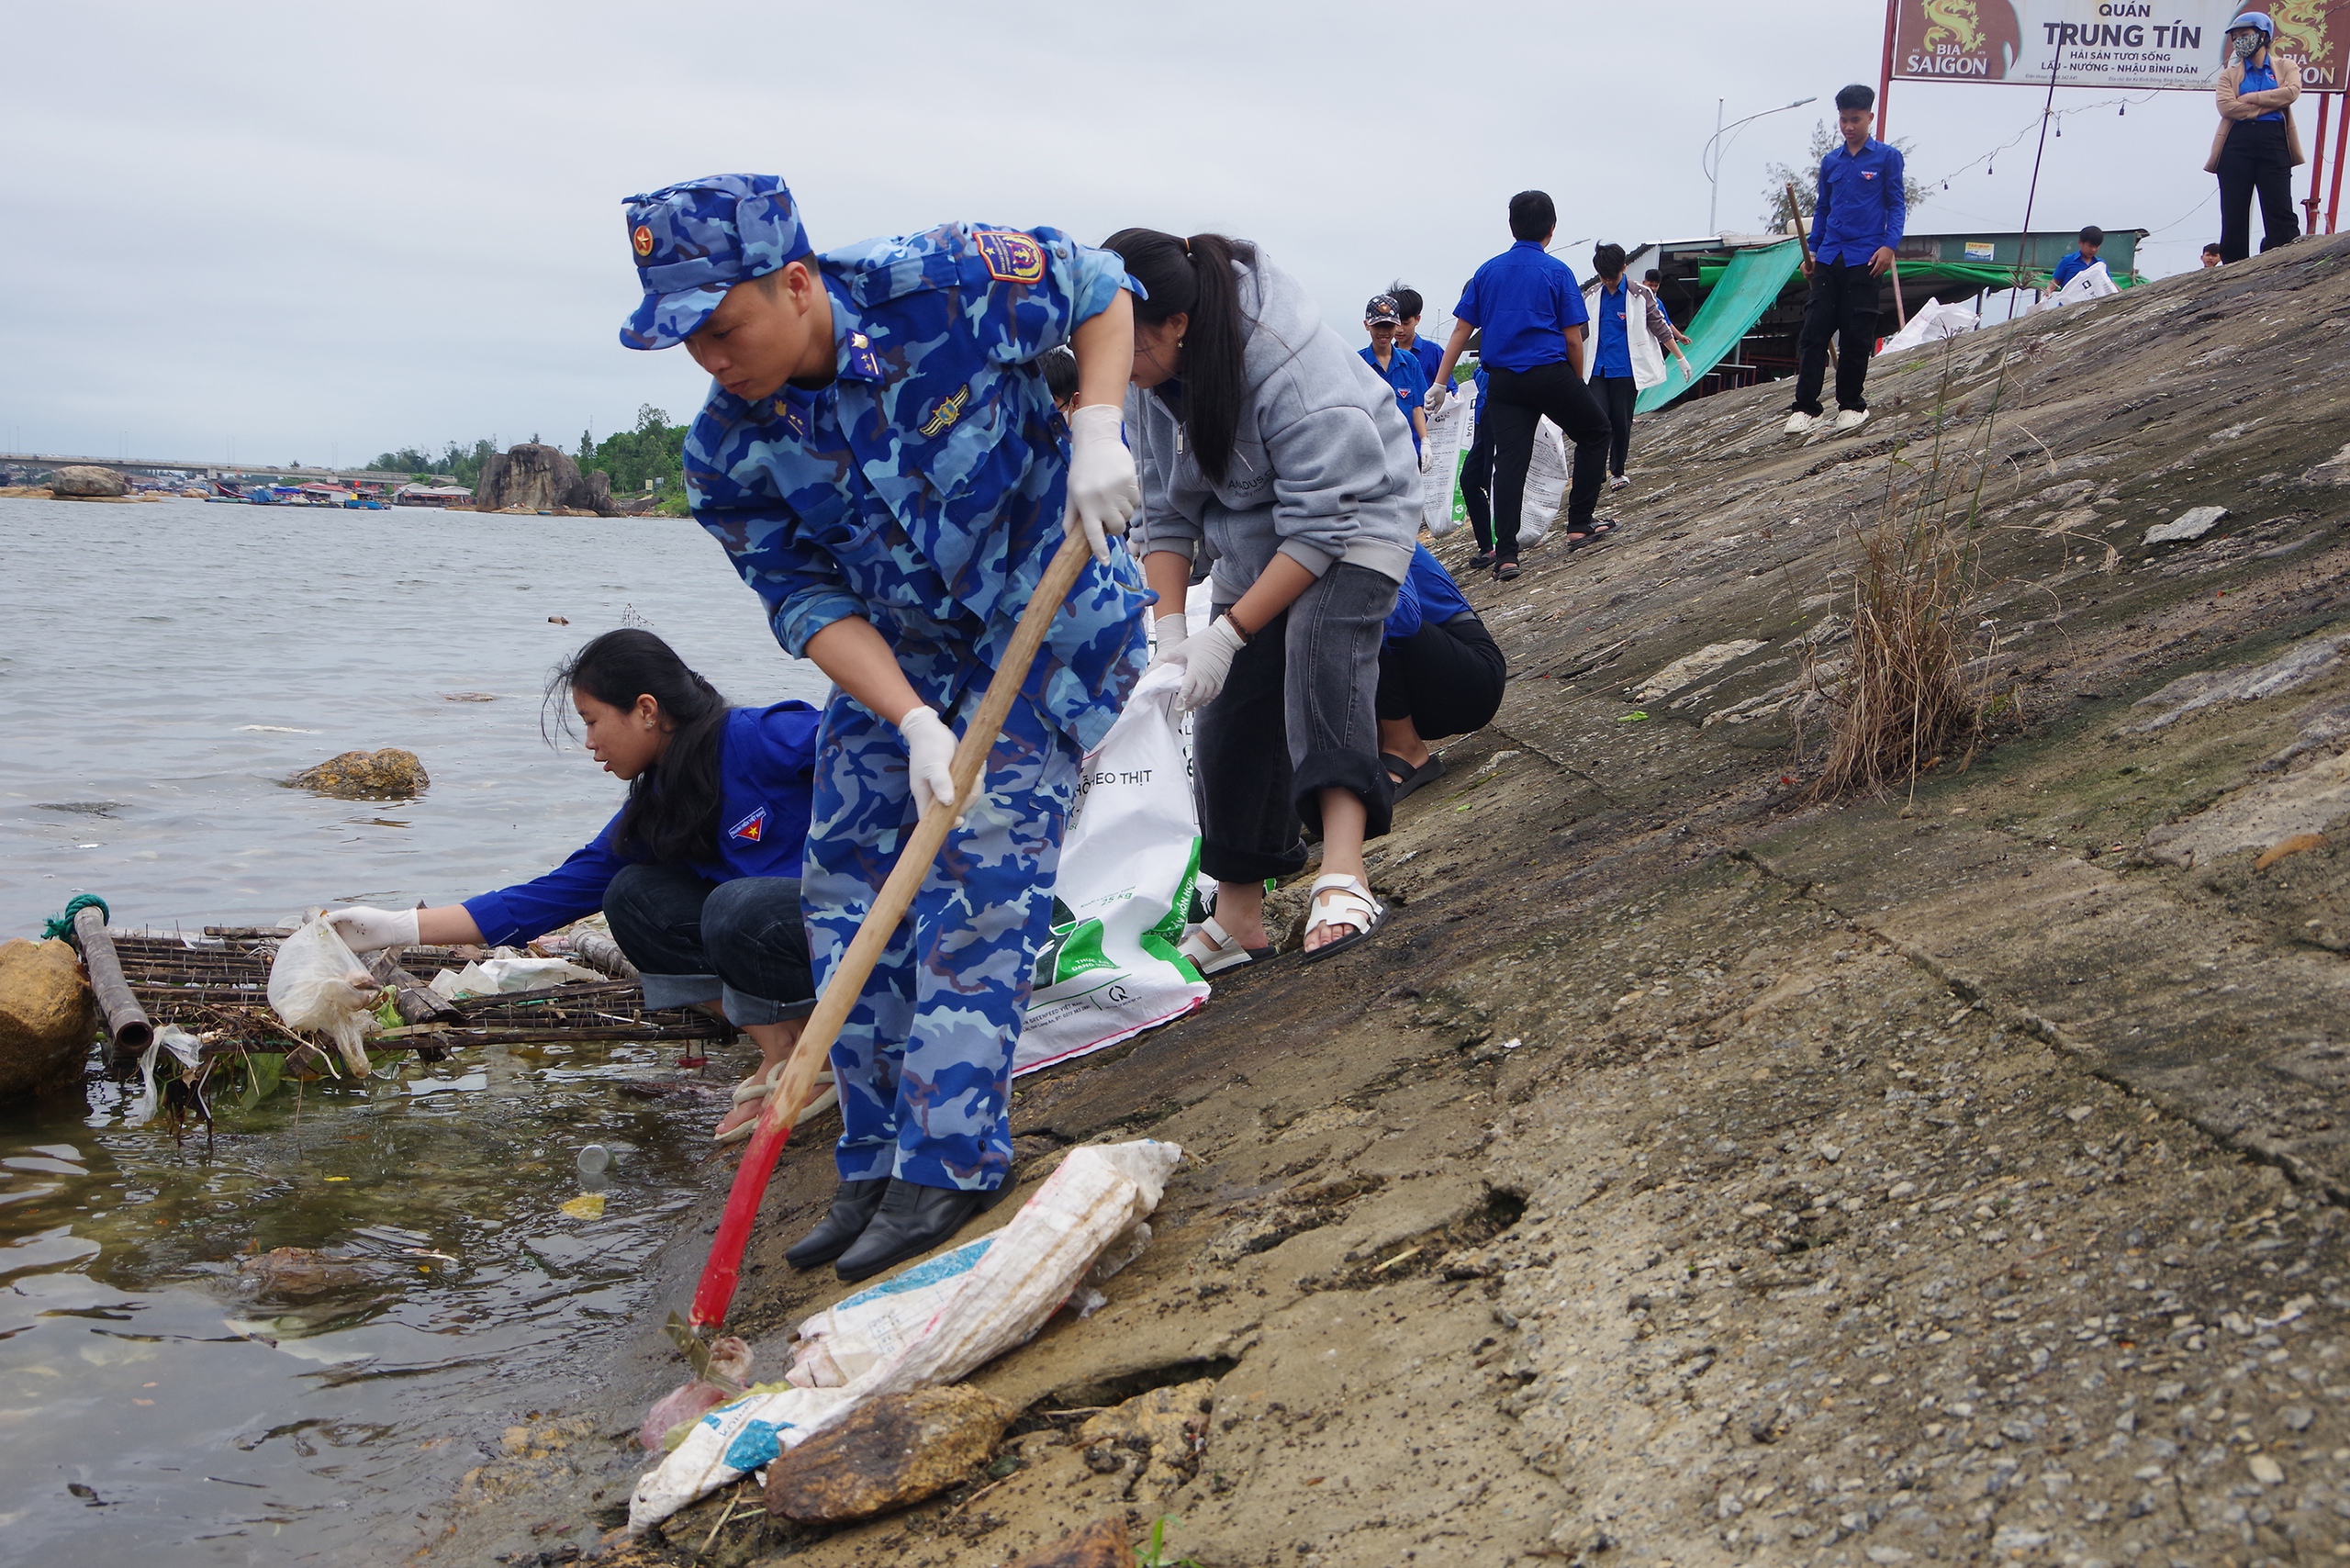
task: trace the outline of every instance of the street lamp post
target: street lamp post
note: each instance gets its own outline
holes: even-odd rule
[[[1736,131],[1757,119],[1804,106],[1816,101],[1815,95],[1751,115],[1724,127],[1721,118],[1725,100],[1718,98],[1717,129],[1701,152],[1701,166],[1708,178],[1710,190],[1708,233],[1718,233],[1718,179],[1722,155],[1727,150],[1726,137],[1733,137]]]

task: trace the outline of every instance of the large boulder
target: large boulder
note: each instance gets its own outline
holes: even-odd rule
[[[84,977],[75,950],[62,940],[0,942],[0,1104],[57,1089],[74,1081],[97,1034],[98,1014],[95,996]]]
[[[527,442],[486,460],[475,487],[475,510],[487,512],[518,510],[532,512],[613,514],[609,477],[599,470],[584,476],[574,460],[558,447]]]
[[[402,799],[414,796],[429,786],[429,777],[420,758],[411,751],[386,747],[375,752],[349,751],[288,778],[286,784],[341,799]]]
[[[59,467],[51,473],[50,486],[52,495],[59,498],[118,498],[127,495],[128,486],[124,476],[116,470],[95,465],[75,465]]]

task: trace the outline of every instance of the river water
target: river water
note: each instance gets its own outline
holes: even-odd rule
[[[677,1047],[623,1044],[476,1051],[353,1090],[289,1087],[249,1110],[224,1104],[211,1137],[127,1125],[128,1095],[109,1084],[47,1111],[0,1111],[0,1558],[34,1565],[147,1558],[206,1563],[395,1562],[432,1537],[431,1507],[511,1422],[559,1405],[593,1332],[645,1306],[640,1267],[707,1182],[708,1120],[620,1093],[621,1082],[677,1076]],[[650,624],[739,704],[822,695],[822,677],[781,655],[718,547],[688,521],[543,519],[168,503],[0,502],[0,935],[30,935],[77,890],[102,894],[120,927],[274,923],[314,903],[446,902],[539,873],[595,833],[621,793],[574,743],[552,751],[541,737],[540,695],[548,667],[590,635],[621,623]],[[387,745],[418,752],[433,782],[415,801],[354,804],[283,788],[285,775],[343,750]],[[277,1247],[322,1249],[334,1274],[253,1288],[236,1260]],[[591,1140],[619,1151],[608,1173],[582,1176],[575,1155]]]

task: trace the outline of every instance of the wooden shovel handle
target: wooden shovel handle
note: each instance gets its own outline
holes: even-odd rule
[[[767,1097],[737,1172],[694,1300],[689,1322],[695,1329],[723,1321],[738,1282],[742,1259],[770,1174],[839,1032],[983,772],[986,758],[1024,685],[1033,660],[1091,554],[1081,533],[1072,527],[1063,539],[1015,629],[1010,644],[957,749],[952,766],[957,801],[935,801],[918,822],[806,1024],[776,1090]]]

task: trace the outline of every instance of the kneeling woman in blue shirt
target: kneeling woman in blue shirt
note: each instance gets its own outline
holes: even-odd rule
[[[735,710],[660,638],[642,629],[619,629],[590,641],[554,677],[584,723],[589,754],[630,787],[627,801],[595,839],[542,878],[442,907],[397,911],[350,906],[327,916],[356,953],[410,944],[501,944],[530,940],[602,909],[619,946],[641,972],[647,1007],[716,1004],[762,1048],[763,1062],[718,1130],[722,1141],[748,1134],[775,1068],[787,1058],[815,997],[800,907],[800,872],[811,811],[812,767],[820,713],[800,701]]]

